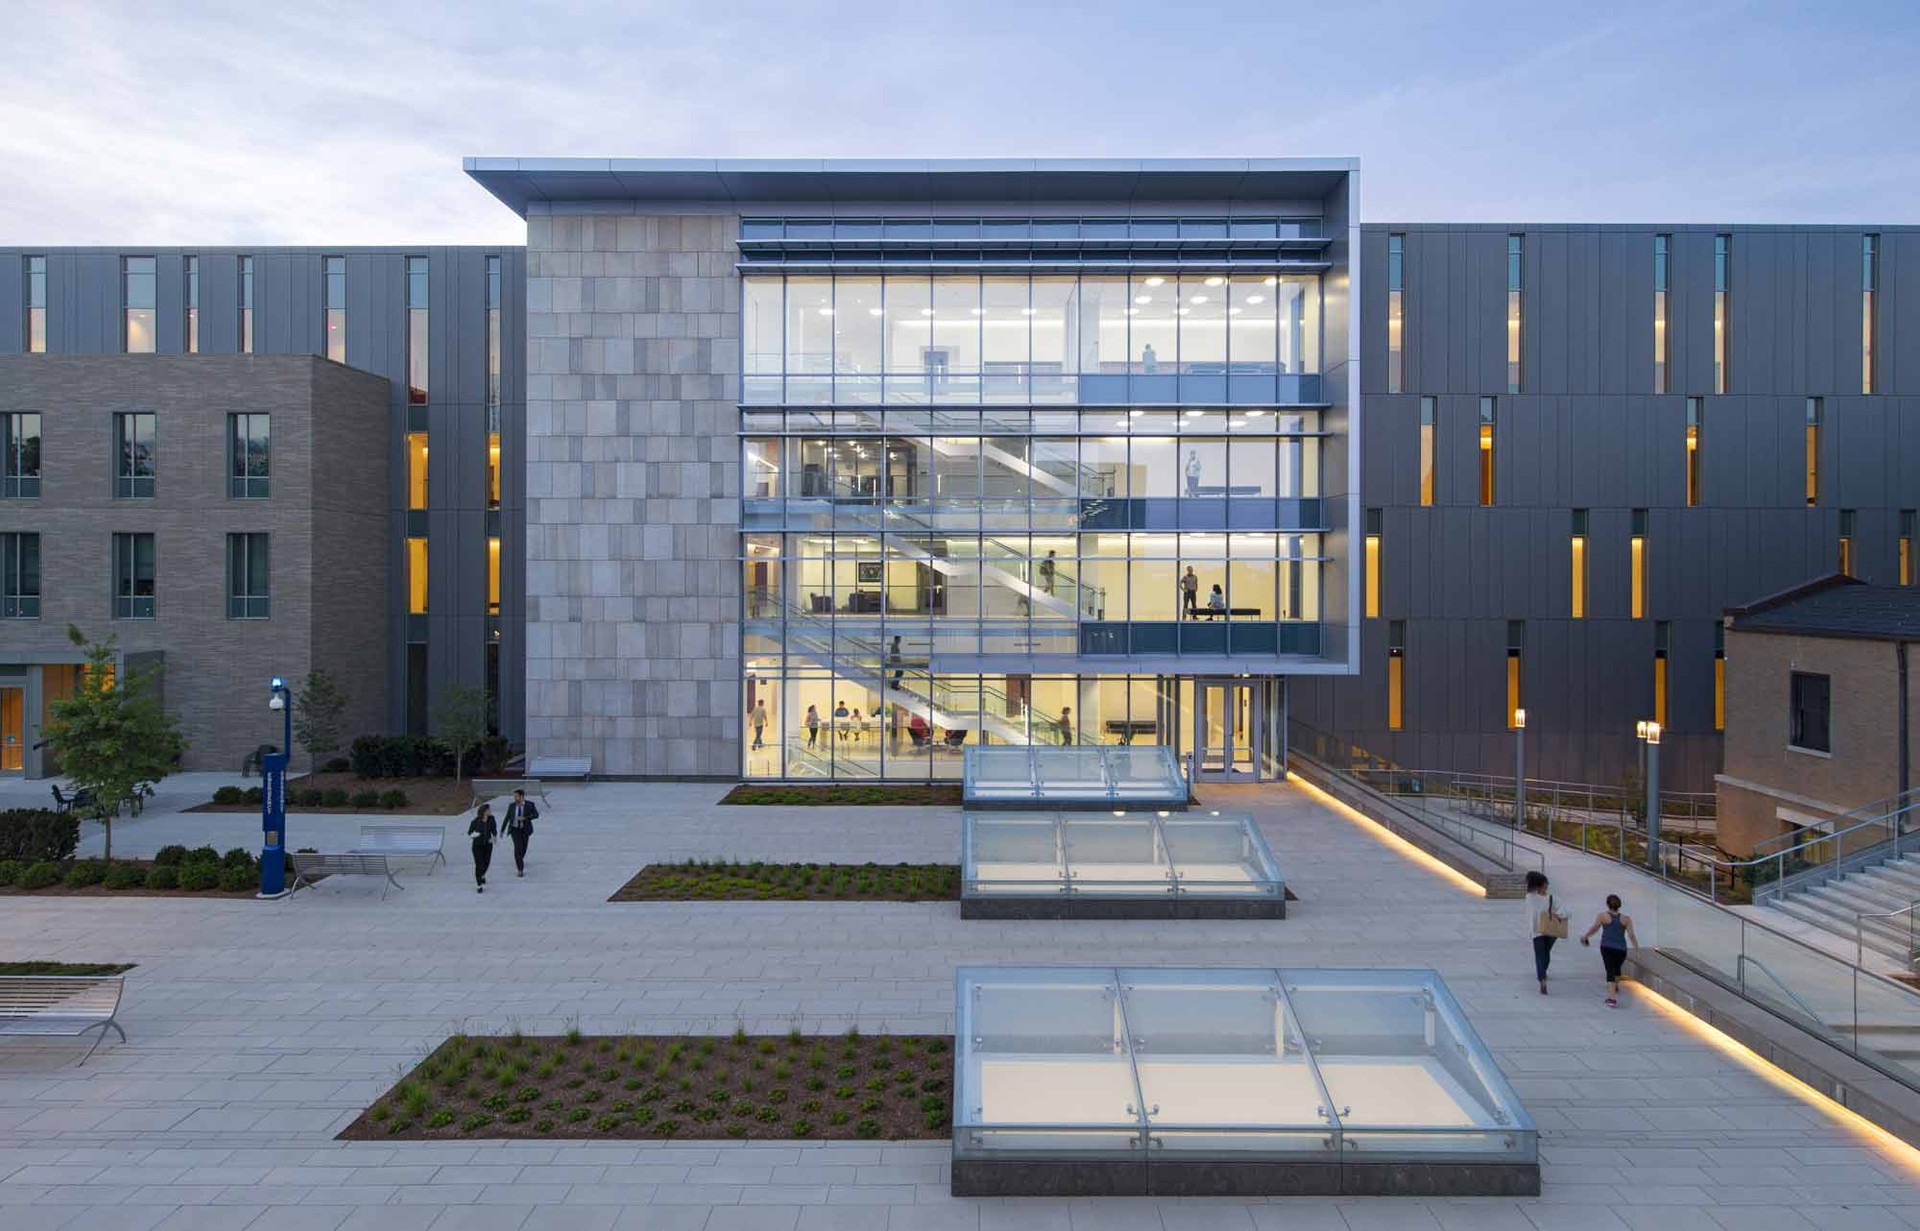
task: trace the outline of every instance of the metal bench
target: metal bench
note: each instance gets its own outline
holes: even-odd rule
[[[425,858],[429,860],[429,874],[435,861],[445,865],[444,844],[446,826],[369,824],[360,826],[358,843],[347,854],[369,854],[397,857]]]
[[[303,852],[289,855],[296,873],[289,894],[296,892],[304,884],[310,888],[317,876],[352,875],[377,875],[386,878],[381,888],[384,901],[389,887],[405,889],[393,876],[387,855],[360,853],[323,853]]]
[[[591,775],[591,758],[541,757],[530,759],[526,770],[528,778],[587,781]]]
[[[99,1032],[80,1064],[84,1064],[111,1028],[126,1043],[125,1032],[115,1019],[124,988],[123,976],[0,976],[0,1036],[56,1036],[79,1037],[96,1028]]]
[[[518,779],[472,779],[473,796],[470,807],[510,794],[513,790],[522,790],[529,798],[539,798],[544,806],[548,801],[543,782],[537,778],[522,778]]]

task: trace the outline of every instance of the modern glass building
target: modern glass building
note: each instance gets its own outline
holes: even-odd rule
[[[1282,773],[1288,677],[1352,672],[1358,613],[1348,545],[1358,514],[1353,436],[1358,323],[1346,306],[1355,268],[1354,165],[1346,161],[822,164],[475,164],[472,174],[530,217],[530,320],[536,355],[554,333],[555,383],[605,377],[600,337],[655,332],[602,314],[623,295],[618,283],[699,218],[709,247],[664,255],[657,303],[695,298],[723,324],[704,356],[739,453],[719,468],[738,528],[731,558],[680,559],[736,572],[738,654],[731,731],[686,757],[690,770],[762,778],[958,778],[967,746],[1163,742],[1194,758],[1200,776],[1257,780]],[[674,730],[650,742],[596,734],[565,686],[544,709],[532,684],[529,739],[550,719],[561,742],[612,764],[674,772]],[[668,478],[687,449],[646,440],[645,486]],[[704,678],[706,663],[653,660],[652,668]],[[675,258],[711,285],[671,284]],[[529,526],[530,577],[540,566],[541,527]],[[555,453],[593,452],[600,441],[554,441]],[[568,414],[557,397],[550,422],[569,438]],[[658,574],[668,588],[700,579]],[[593,312],[560,313],[561,297]]]

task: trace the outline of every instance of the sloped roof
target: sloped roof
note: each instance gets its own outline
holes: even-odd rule
[[[1920,587],[1872,586],[1842,574],[1833,574],[1727,611],[1733,631],[1920,642]]]

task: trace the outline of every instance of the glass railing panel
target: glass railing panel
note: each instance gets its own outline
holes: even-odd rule
[[[1857,971],[1855,977],[1857,1011],[1852,1023],[1853,1047],[1862,1057],[1899,1076],[1910,1085],[1920,1085],[1920,1001],[1913,992],[1890,981]]]
[[[1743,924],[1740,917],[1676,887],[1648,884],[1656,900],[1656,921],[1651,942],[1644,934],[1640,939],[1734,987],[1739,987]]]
[[[1161,842],[1173,867],[1178,893],[1189,895],[1277,895],[1285,892],[1276,866],[1264,842],[1259,840],[1249,818],[1203,818],[1171,817],[1160,819]]]
[[[1745,994],[1780,1016],[1850,1048],[1853,1016],[1854,970],[1850,965],[1787,937],[1757,926],[1746,927],[1743,969]]]
[[[1115,798],[1119,800],[1177,800],[1185,796],[1186,783],[1173,749],[1164,746],[1148,745],[1102,748],[1107,775]]]
[[[1159,1148],[1169,1151],[1207,1151],[1326,1155],[1332,1152],[1332,1126],[1324,1093],[1304,1045],[1280,998],[1276,972],[1247,970],[1120,970],[1124,1016],[1149,1126]]]
[[[1054,816],[988,817],[969,815],[963,819],[963,892],[972,895],[1049,895],[1065,893],[1067,877]]]
[[[1061,841],[1071,892],[1116,896],[1167,896],[1174,892],[1173,874],[1149,816],[1124,817],[1063,817],[1060,826]]]

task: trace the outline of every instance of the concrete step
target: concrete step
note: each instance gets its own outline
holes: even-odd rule
[[[1850,877],[1807,891],[1807,896],[1821,899],[1855,913],[1880,914],[1902,909],[1910,903],[1911,899],[1904,899],[1899,895],[1885,892],[1876,884]]]
[[[1855,941],[1854,922],[1851,914],[1842,917],[1834,908],[1814,900],[1808,894],[1798,894],[1768,902],[1768,907],[1794,919],[1828,932],[1852,945]],[[1885,957],[1899,960],[1903,958],[1904,940],[1898,942],[1879,931],[1870,929],[1863,939],[1866,948]]]

